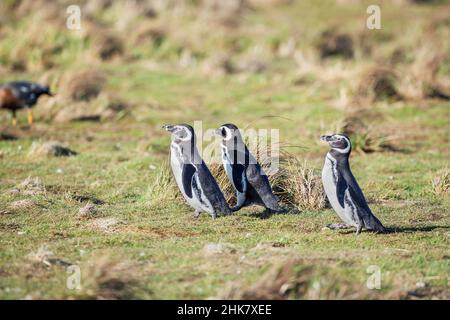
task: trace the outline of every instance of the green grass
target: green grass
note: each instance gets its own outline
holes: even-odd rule
[[[202,120],[204,129],[217,127],[223,123],[233,122],[242,127],[279,128],[281,143],[297,147],[285,148],[320,171],[327,148],[318,141],[320,135],[330,130],[346,117],[347,113],[332,106],[332,100],[339,96],[340,87],[350,88],[353,79],[320,83],[315,90],[311,89],[321,77],[320,71],[305,85],[296,85],[296,64],[291,60],[281,62],[276,58],[263,73],[226,74],[218,77],[208,77],[197,67],[181,68],[171,65],[152,70],[142,66],[146,58],[169,62],[176,54],[177,41],[170,39],[157,48],[137,47],[139,60],[104,62],[94,65],[108,73],[107,91],[116,93],[134,107],[124,119],[98,122],[77,122],[65,124],[42,121],[45,111],[36,106],[36,124],[32,127],[11,128],[6,111],[0,114],[1,132],[17,133],[19,140],[0,140],[0,299],[95,298],[102,297],[159,299],[225,297],[230,288],[247,289],[274,266],[295,259],[299,266],[312,268],[305,296],[287,295],[292,298],[374,298],[449,297],[450,196],[433,194],[432,179],[448,165],[450,143],[448,139],[450,116],[448,101],[428,101],[426,105],[414,101],[382,102],[370,106],[382,116],[365,119],[376,132],[386,134],[401,152],[352,153],[352,169],[367,197],[373,211],[386,227],[395,231],[384,235],[365,232],[358,236],[352,232],[323,230],[324,225],[340,221],[331,209],[311,210],[266,216],[261,208],[245,208],[231,216],[213,220],[205,214],[193,220],[190,209],[171,185],[155,188],[155,181],[167,183],[167,175],[158,178],[159,169],[167,165],[170,138],[161,128],[162,124]],[[225,36],[219,43],[231,43],[239,38],[239,48],[244,51],[260,39],[275,42],[285,40],[292,30],[310,29],[320,20],[320,31],[345,17],[358,17],[359,10],[348,6],[339,6],[334,10],[297,4],[251,11],[244,17],[249,30]],[[56,71],[75,70],[83,59],[76,53],[89,50],[85,42],[50,29],[53,38],[74,47],[74,51],[64,49],[56,58]],[[70,290],[66,285],[68,274],[64,266],[31,261],[29,254],[46,244],[53,257],[80,266],[82,291]],[[66,158],[40,158],[29,155],[32,142],[60,140],[79,154]],[[386,32],[399,34],[400,21],[409,20],[407,12],[412,12],[424,20],[433,9],[425,6],[397,7],[386,13]],[[43,194],[29,195],[9,192],[29,176],[42,178],[46,190]],[[76,195],[103,201],[95,215],[89,218],[80,218],[77,213],[88,201],[78,201]],[[382,279],[380,291],[366,289],[369,265],[380,266]],[[11,34],[0,42],[0,60],[6,64],[11,63]],[[22,73],[7,72],[5,79],[24,77],[40,78],[38,65]],[[207,255],[203,248],[209,243],[220,243],[233,249]],[[107,229],[98,228],[99,220],[113,218],[120,222]],[[32,207],[12,209],[13,202],[25,199],[32,200]],[[260,35],[255,26],[266,22],[269,34]],[[305,47],[318,35],[318,31],[307,31]],[[93,276],[91,268],[106,272],[106,280]],[[120,261],[102,265],[98,260],[103,256]],[[340,61],[326,61],[316,68],[330,68]],[[127,289],[111,286],[110,280],[121,281]],[[103,15],[107,21],[114,20],[114,12]],[[313,282],[320,282],[320,292],[314,291]],[[349,67],[357,68],[359,62],[350,60]],[[26,123],[25,115],[21,112],[19,122]],[[214,50],[204,47],[206,55]]]

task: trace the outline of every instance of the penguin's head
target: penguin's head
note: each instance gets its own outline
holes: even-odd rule
[[[323,135],[320,137],[321,141],[324,141],[328,143],[332,149],[342,154],[349,154],[351,151],[351,144],[350,140],[346,135],[340,134],[334,134],[330,135]]]
[[[169,132],[171,132],[174,141],[179,143],[184,142],[188,142],[195,141],[195,135],[194,130],[191,125],[185,124],[180,124],[176,125],[164,125],[162,128]]]
[[[54,95],[50,90],[49,86],[42,86],[42,89],[41,94],[43,94],[53,97],[51,96],[55,96]]]
[[[44,95],[53,96],[53,94],[50,90],[49,86],[37,84],[32,83],[34,84],[31,84],[31,91],[37,95],[38,96]]]
[[[233,137],[240,138],[241,138],[239,130],[236,125],[229,123],[221,126],[215,131],[216,135],[220,136],[224,141],[231,141]]]

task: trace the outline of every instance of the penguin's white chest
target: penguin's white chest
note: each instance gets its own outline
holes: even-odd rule
[[[171,156],[170,158],[171,168],[177,184],[182,193],[185,198],[187,198],[186,194],[184,192],[182,182],[182,171],[183,165],[182,160],[180,156],[180,151],[178,146],[172,143],[171,148]]]
[[[200,180],[197,172],[193,175],[192,180],[198,187],[197,192],[192,186],[192,181],[190,185],[192,189],[192,198],[188,197],[184,190],[182,178],[182,172],[184,163],[182,158],[181,151],[177,145],[174,143],[171,147],[171,155],[170,159],[172,171],[174,175],[177,184],[184,198],[189,205],[195,209],[199,211],[203,211],[207,212],[211,214],[215,212],[210,202],[207,198],[203,191],[203,189],[200,184]]]
[[[336,160],[330,158],[331,156],[327,155],[324,166],[322,172],[322,180],[324,189],[328,199],[332,207],[338,215],[344,222],[353,226],[354,222],[350,218],[348,214],[349,209],[347,206],[343,207],[340,204],[336,193],[337,189],[336,185],[339,177],[337,170],[337,165]]]

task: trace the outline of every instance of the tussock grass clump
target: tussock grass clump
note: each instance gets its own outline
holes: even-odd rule
[[[90,101],[79,101],[71,103],[67,106],[61,108],[57,110],[53,110],[53,121],[63,123],[78,121],[86,121],[99,122],[103,120],[109,120],[114,119],[118,120],[130,114],[131,106],[123,99],[105,92],[94,99]],[[61,100],[58,104],[62,104]]]
[[[87,261],[83,263],[81,267],[82,273],[82,289],[80,296],[84,298],[97,299],[103,300],[104,299],[114,300],[127,299],[132,299],[134,296],[134,291],[137,286],[137,283],[133,276],[133,271],[130,264],[124,261],[117,256],[107,253],[97,253],[92,255]]]
[[[406,98],[413,100],[420,100],[428,98],[450,99],[450,86],[444,77],[440,77],[439,72],[440,67],[445,64],[445,60],[449,53],[444,49],[442,44],[432,36],[431,36],[425,40],[415,49],[414,56],[414,61],[407,68],[400,84],[400,89]]]
[[[241,15],[246,7],[246,0],[230,0],[226,1],[216,0],[204,0],[199,3],[201,3],[201,9],[203,10],[203,14],[207,19],[218,22],[226,26],[231,27],[237,26],[240,20]]]
[[[43,143],[33,142],[29,154],[31,156],[35,156],[39,157],[43,156],[52,157],[50,156],[57,157],[67,157],[76,155],[78,153],[64,146],[58,141],[49,141]]]
[[[34,251],[29,253],[26,258],[32,265],[36,266],[41,265],[45,265],[46,267],[50,267],[54,265],[59,266],[66,267],[71,265],[71,263],[65,260],[55,257],[54,252],[50,250],[48,244],[42,244],[38,249]]]
[[[63,95],[75,101],[89,101],[98,96],[102,91],[106,81],[106,76],[101,72],[97,70],[84,70],[86,71],[76,72],[68,75],[62,82],[60,87],[58,91]]]
[[[19,200],[12,202],[9,206],[9,207],[13,212],[25,210],[35,207],[35,204],[33,200],[29,199],[21,199],[23,200]]]
[[[371,102],[386,99],[386,98],[391,99],[400,98],[396,85],[398,80],[397,76],[391,69],[381,66],[375,65],[377,66],[372,66],[367,69],[363,71],[357,88],[355,94],[355,98]]]
[[[354,54],[354,45],[352,37],[350,35],[343,33],[339,33],[333,30],[327,30],[322,33],[317,43],[317,49],[319,50],[321,58],[323,59],[335,56],[344,57],[342,58],[348,59],[353,58]]]
[[[165,203],[167,201],[171,201],[175,199],[180,196],[180,192],[178,189],[172,173],[171,169],[167,163],[165,163],[158,169],[158,173],[155,178],[153,182],[148,189],[147,194],[150,199],[150,205],[152,206]]]
[[[17,188],[19,192],[25,195],[35,195],[44,194],[46,193],[46,189],[44,184],[41,178],[37,177],[27,177]]]
[[[302,265],[301,262],[293,259],[281,263],[274,266],[265,273],[253,284],[247,287],[237,286],[232,287],[224,292],[220,298],[223,299],[242,299],[275,300],[294,299],[303,297],[307,293],[312,274],[312,267]]]
[[[297,209],[309,209],[316,210],[324,208],[326,204],[326,198],[323,188],[320,175],[306,162],[291,154],[282,151],[279,158],[279,168],[277,172],[268,176],[273,190],[283,204],[295,207]],[[228,178],[222,165],[215,164],[210,166],[210,170],[217,181],[228,203],[235,203],[236,201],[234,188]],[[270,162],[270,157],[263,157],[263,159],[259,159],[260,163],[263,168],[267,168]]]
[[[445,168],[441,170],[440,170],[432,180],[431,183],[432,193],[438,196],[442,196],[447,195],[450,189],[450,172],[449,168]]]
[[[50,265],[49,258],[54,256],[54,253],[49,249],[48,245],[42,245],[36,250],[32,252],[31,252],[26,256],[29,261],[33,263],[43,263],[47,265]]]
[[[274,192],[280,198],[281,202],[291,205],[298,209],[307,209],[318,210],[324,208],[326,204],[326,196],[325,196],[320,176],[315,169],[311,167],[307,161],[301,160],[297,157],[290,155],[285,155],[280,158],[280,170],[275,174],[269,178],[272,184]]]
[[[352,150],[356,152],[364,153],[381,152],[389,150],[393,150],[394,148],[388,144],[388,137],[384,135],[377,133],[374,128],[366,124],[362,119],[357,116],[349,116],[342,121],[339,126],[340,127],[338,131],[349,136],[351,140],[352,144]]]
[[[124,46],[122,42],[122,39],[117,36],[103,32],[95,35],[92,40],[93,44],[94,51],[98,57],[102,60],[109,60],[122,55],[124,51]]]
[[[92,217],[96,215],[98,211],[97,207],[94,203],[88,202],[85,206],[79,209],[78,214],[77,216],[80,218],[88,218]]]

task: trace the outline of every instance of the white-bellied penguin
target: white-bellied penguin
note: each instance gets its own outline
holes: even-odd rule
[[[224,214],[231,214],[232,212],[227,203],[215,179],[201,157],[196,146],[196,136],[194,130],[190,125],[183,124],[177,125],[166,125],[162,127],[172,134],[172,140],[170,148],[171,152],[170,159],[171,167],[177,184],[183,196],[190,206],[195,208],[194,217],[198,217],[201,212],[207,212],[215,219],[217,215]]]
[[[332,207],[340,218],[344,221],[344,224],[332,224],[327,227],[334,229],[356,227],[357,235],[364,228],[379,232],[386,231],[382,224],[375,216],[370,209],[360,188],[350,169],[349,158],[352,148],[351,141],[347,136],[340,134],[334,134],[332,135],[325,135],[321,136],[321,140],[326,142],[330,145],[331,149],[326,155],[325,162],[322,172],[322,180],[325,192]]]
[[[226,173],[236,192],[237,203],[231,210],[236,211],[243,207],[254,204],[263,206],[268,209],[275,212],[284,212],[287,210],[279,206],[278,199],[273,193],[268,178],[263,169],[248,149],[243,140],[239,129],[233,124],[224,124],[216,130],[216,134],[222,138],[221,146],[222,160]]]
[[[31,126],[33,118],[31,109],[37,102],[41,95],[47,95],[52,96],[48,86],[44,86],[36,83],[25,81],[14,81],[1,85],[0,86],[0,109],[6,109],[11,111],[13,125],[15,126],[17,122],[16,117],[16,112],[21,109],[27,108],[28,116],[28,122]]]

